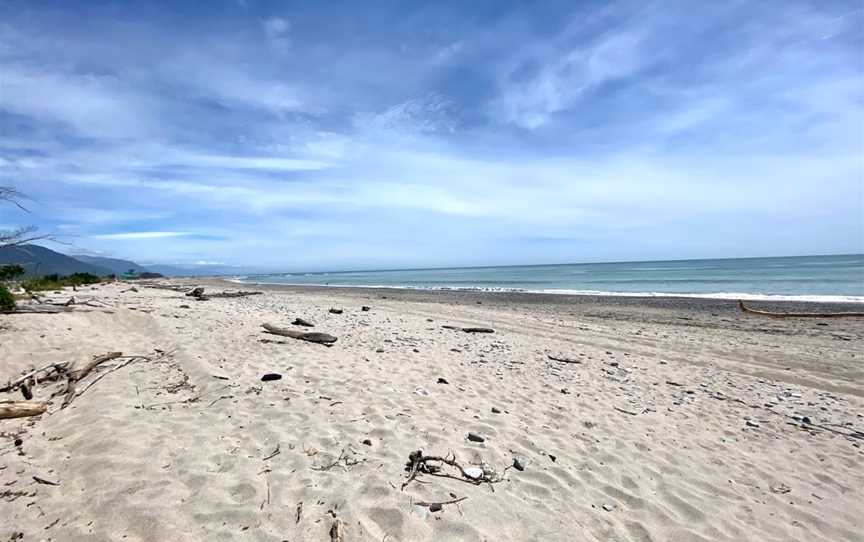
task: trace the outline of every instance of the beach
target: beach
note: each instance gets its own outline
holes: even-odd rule
[[[44,303],[74,301],[65,313],[0,315],[0,384],[47,364],[84,361],[108,352],[123,352],[80,382],[74,399],[63,409],[63,381],[36,383],[33,399],[51,402],[41,416],[0,421],[0,540],[167,540],[356,541],[508,540],[733,541],[862,541],[864,494],[864,369],[864,318],[776,318],[744,313],[733,300],[674,297],[623,297],[239,284],[220,279],[176,279],[153,282],[118,282],[49,294]],[[860,303],[751,302],[769,311],[861,312]],[[265,322],[297,333],[318,332],[337,337],[330,346],[264,331]],[[207,294],[252,289],[261,295],[197,299],[184,294],[197,285]],[[17,390],[0,394],[0,400],[22,398]],[[416,462],[431,455],[451,461]],[[291,325],[299,317],[315,327]]]

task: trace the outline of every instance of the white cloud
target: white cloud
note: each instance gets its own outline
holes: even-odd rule
[[[188,236],[193,234],[186,232],[154,231],[150,232],[132,232],[94,235],[90,238],[105,240],[132,240],[155,239]]]

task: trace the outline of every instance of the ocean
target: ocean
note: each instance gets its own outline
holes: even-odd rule
[[[283,273],[237,277],[238,282],[273,284],[408,288],[421,289],[458,289],[575,294],[708,297],[738,299],[775,299],[864,302],[864,255],[846,255],[661,261],[422,269],[297,273]]]

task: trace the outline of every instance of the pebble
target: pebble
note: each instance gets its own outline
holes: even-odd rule
[[[520,471],[524,471],[528,463],[528,459],[523,456],[518,455],[513,457],[513,467]]]
[[[475,480],[481,478],[484,473],[483,469],[479,467],[468,467],[464,469],[465,475],[470,478]]]
[[[478,433],[472,432],[468,432],[467,437],[469,441],[476,442],[483,442],[487,439],[486,438]]]
[[[603,504],[602,507],[605,511],[610,512],[614,510],[614,509],[611,505],[607,504]]]
[[[449,384],[449,383],[445,378],[441,377],[440,376],[437,380],[437,383],[440,384]]]
[[[501,413],[501,410],[495,407],[492,407],[491,410],[492,413],[499,414]]]
[[[746,423],[747,426],[757,428],[759,427],[759,424],[756,422],[751,420],[747,420]]]
[[[330,310],[329,308],[329,313],[334,314],[342,314],[344,310],[340,309],[332,308]]]
[[[433,503],[429,505],[429,511],[432,512],[437,512],[441,510],[442,510],[443,506],[439,503]]]
[[[369,446],[372,446],[372,441],[369,439],[364,439],[362,442],[362,444]]]
[[[282,375],[277,373],[269,373],[265,374],[261,377],[261,381],[273,381],[282,379]]]
[[[371,310],[371,307],[367,306],[362,306],[360,311],[367,312]]]

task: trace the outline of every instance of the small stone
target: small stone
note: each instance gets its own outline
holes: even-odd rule
[[[491,410],[492,413],[499,414],[501,413],[501,410],[496,407],[492,407]]]
[[[343,314],[343,310],[341,309],[331,308],[330,310],[329,308],[329,313],[334,314]]]
[[[277,373],[269,373],[265,374],[261,377],[261,381],[273,381],[282,379],[282,375]]]
[[[443,506],[439,503],[433,503],[429,505],[429,511],[432,512],[437,512],[441,510],[442,510]]]
[[[467,435],[468,440],[474,442],[483,442],[487,439],[485,437],[478,433],[473,432],[469,432]]]
[[[437,380],[437,383],[440,384],[449,384],[449,383],[445,378],[441,377],[440,376]]]
[[[292,323],[292,325],[294,325],[306,327],[315,327],[313,326],[315,325],[308,321],[301,318],[296,318]]]
[[[614,509],[611,505],[607,504],[603,504],[602,507],[605,511],[610,512],[614,510]]]
[[[362,442],[362,444],[369,446],[372,446],[372,441],[369,439],[364,439]]]
[[[367,312],[371,310],[371,307],[367,306],[362,306],[360,311]]]
[[[750,420],[746,420],[746,425],[749,427],[759,428],[759,424],[757,422]]]
[[[513,467],[520,471],[524,471],[528,463],[528,459],[523,456],[518,455],[513,457]]]
[[[376,353],[384,353],[385,350],[382,348],[378,348],[377,350],[376,348]]]
[[[468,467],[464,469],[464,472],[467,477],[475,480],[481,478],[484,474],[483,468],[478,467]]]

